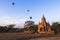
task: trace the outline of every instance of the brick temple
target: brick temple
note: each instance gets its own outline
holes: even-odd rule
[[[45,18],[43,14],[41,21],[40,23],[39,21],[38,28],[38,33],[42,33],[46,34],[44,33],[48,34],[52,34],[53,32],[51,29],[51,27],[49,23],[47,23]]]

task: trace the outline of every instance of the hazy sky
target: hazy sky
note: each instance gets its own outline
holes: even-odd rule
[[[24,22],[28,20],[29,20],[29,16],[32,16],[32,20],[35,21],[36,24],[38,24],[41,19],[42,15],[44,14],[44,15],[46,19],[46,21],[51,23],[57,21],[59,21],[60,23],[60,0],[0,0],[0,25],[13,24],[17,24],[19,27],[23,26]],[[16,3],[15,4],[13,7],[12,2]],[[27,10],[28,9],[31,11],[27,12]]]

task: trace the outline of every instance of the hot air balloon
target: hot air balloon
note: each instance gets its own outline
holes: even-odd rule
[[[15,5],[14,1],[13,3],[12,1],[12,5]]]
[[[27,12],[31,11],[29,10],[28,8]]]
[[[29,18],[32,19],[32,17]]]

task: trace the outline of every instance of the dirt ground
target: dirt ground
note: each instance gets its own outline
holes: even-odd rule
[[[41,38],[29,39],[32,40],[60,40],[60,37],[43,37],[45,38]]]
[[[45,35],[35,34],[23,33],[0,33],[0,40],[60,40],[60,34],[56,35],[51,35],[53,36],[49,35],[50,36]]]

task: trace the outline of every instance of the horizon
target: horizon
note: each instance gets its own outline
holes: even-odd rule
[[[54,22],[60,22],[60,14],[59,16],[60,12],[60,0],[0,0],[0,25],[5,25],[12,24],[16,24],[17,26],[15,27],[23,28],[25,21],[29,21],[30,20],[29,17],[33,17],[32,18],[31,20],[35,22],[35,24],[38,24],[41,20],[42,15],[44,14],[45,17],[47,22],[49,22],[51,24]],[[12,5],[13,1],[15,3],[16,4]],[[27,11],[28,9],[29,11],[30,12]]]

